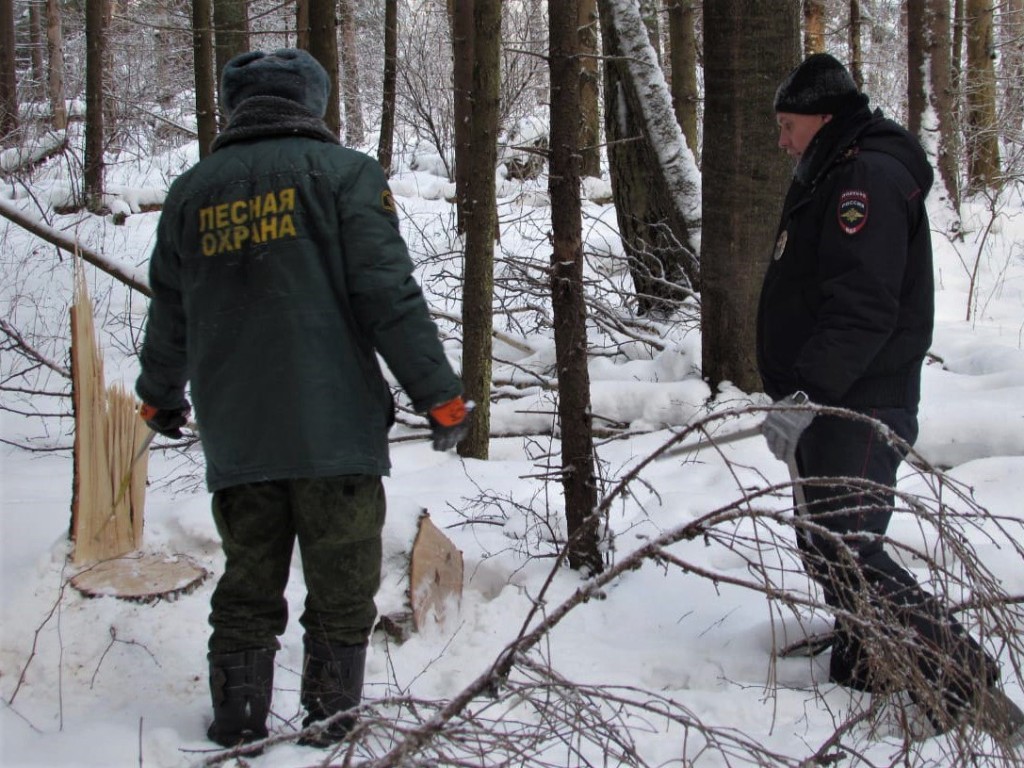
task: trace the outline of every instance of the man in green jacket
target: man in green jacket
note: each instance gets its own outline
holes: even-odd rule
[[[136,391],[144,402],[143,417],[157,433],[179,438],[191,408],[184,393],[187,382],[201,428],[215,522],[223,544],[226,565],[211,600],[209,662],[214,718],[207,735],[225,747],[266,737],[275,652],[288,621],[284,594],[295,540],[299,543],[307,592],[303,615],[304,661],[301,690],[305,727],[356,706],[360,701],[367,640],[375,619],[385,505],[381,476],[389,472],[387,432],[393,421],[393,399],[376,360],[379,352],[418,411],[428,415],[435,450],[449,450],[465,435],[473,404],[463,403],[461,383],[447,361],[399,230],[395,207],[383,170],[371,157],[342,147],[324,124],[329,78],[318,62],[303,50],[285,49],[269,54],[251,51],[228,61],[221,80],[221,100],[231,119],[206,158],[173,182],[165,203],[149,268],[152,296]],[[306,735],[308,743],[325,744],[342,739],[354,723],[353,716],[342,716]]]

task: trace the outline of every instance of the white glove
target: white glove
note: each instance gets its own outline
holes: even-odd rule
[[[806,393],[797,392],[775,403],[776,409],[769,412],[761,426],[761,432],[765,438],[772,454],[779,460],[788,461],[794,458],[799,439],[804,430],[809,426],[816,414],[812,411],[801,407],[810,403]]]

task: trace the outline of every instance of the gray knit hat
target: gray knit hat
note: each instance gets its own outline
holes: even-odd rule
[[[271,53],[254,51],[236,55],[225,65],[221,80],[221,100],[224,108],[230,115],[244,99],[256,96],[274,96],[288,99],[302,105],[318,117],[323,117],[326,112],[330,83],[327,73],[321,64],[309,53],[300,49],[279,49]]]
[[[851,106],[865,102],[849,72],[838,60],[826,53],[816,53],[807,58],[791,72],[778,88],[774,102],[774,111],[808,115],[819,114],[836,114]]]

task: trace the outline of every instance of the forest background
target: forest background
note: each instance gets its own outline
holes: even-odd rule
[[[808,630],[822,617],[820,598],[803,582],[793,552],[788,479],[764,468],[764,455],[718,456],[736,482],[725,492],[688,463],[658,486],[641,474],[680,442],[754,419],[764,405],[751,349],[756,298],[791,165],[777,148],[770,106],[776,85],[805,53],[824,49],[845,61],[874,104],[919,134],[938,172],[930,203],[939,268],[951,263],[962,288],[958,321],[972,329],[995,315],[1020,258],[1012,233],[1019,205],[1024,21],[1022,2],[767,2],[456,0],[446,2],[253,2],[133,3],[0,0],[0,122],[4,273],[0,391],[5,456],[5,508],[28,509],[10,493],[26,457],[69,462],[72,430],[66,310],[71,301],[70,251],[86,261],[110,378],[131,383],[144,314],[146,261],[162,196],[175,176],[204,155],[221,122],[214,83],[226,59],[249,48],[307,47],[334,76],[328,122],[345,144],[375,155],[389,172],[420,277],[450,352],[479,408],[472,435],[459,447],[461,487],[448,497],[416,484],[407,506],[427,506],[453,530],[496,525],[510,545],[497,548],[518,564],[488,570],[480,551],[476,589],[490,602],[511,584],[530,597],[504,650],[476,677],[417,691],[395,684],[368,715],[359,758],[372,764],[457,762],[470,753],[495,764],[520,751],[536,764],[587,764],[599,758],[632,765],[736,759],[768,765],[864,752],[862,724],[896,708],[863,700],[832,712],[831,728],[814,724],[799,747],[746,736],[669,695],[591,687],[562,678],[550,657],[532,658],[561,620],[645,561],[770,599],[772,670],[788,626]],[[912,465],[922,479],[905,511],[927,535],[895,541],[938,591],[959,595],[978,632],[999,644],[1005,665],[1019,670],[1017,602],[999,571],[979,572],[963,527],[977,525],[1011,557],[1019,557],[1018,531],[943,474],[973,458],[960,432]],[[172,509],[193,548],[217,571],[201,515],[201,451],[195,439],[182,446],[157,443],[150,507]],[[34,648],[53,629],[44,613],[35,633],[4,628],[4,727],[43,661]],[[1004,759],[966,731],[929,745],[882,738],[885,760]],[[720,502],[689,516],[659,520],[640,548],[619,548],[654,508],[680,493],[688,510],[702,492]],[[665,719],[673,747],[644,752],[628,724],[635,717]],[[423,440],[425,423],[404,405],[393,439],[397,454]],[[202,590],[157,624],[202,625]],[[672,547],[700,539],[739,558],[726,564]],[[495,694],[502,716],[473,713],[483,692]],[[482,479],[509,472],[521,481],[500,493]],[[85,616],[94,605],[66,595],[63,564],[57,608],[70,599]],[[73,549],[64,532],[42,572]],[[157,645],[119,639],[111,618],[108,647]],[[828,699],[810,676],[801,701]],[[762,699],[779,699],[780,683],[773,672]],[[395,522],[394,555],[403,552],[405,526]],[[277,735],[287,741],[295,718],[284,714]],[[150,538],[166,544],[176,537],[157,525]],[[936,350],[932,362],[947,372],[955,367]],[[193,680],[189,692],[200,706],[202,682]],[[430,463],[416,452],[410,465],[424,471]],[[548,589],[566,599],[550,611]],[[1005,435],[993,427],[982,444]]]

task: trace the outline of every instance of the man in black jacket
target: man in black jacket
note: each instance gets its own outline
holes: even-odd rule
[[[904,452],[887,440],[870,420],[881,422],[909,446],[916,440],[922,364],[932,338],[934,290],[930,229],[924,201],[934,176],[921,144],[901,126],[872,110],[843,65],[828,54],[814,54],[793,70],[778,89],[774,106],[780,133],[779,146],[797,161],[759,301],[757,352],[764,389],[780,406],[770,412],[762,428],[773,454],[803,478],[859,478],[867,483],[804,485],[799,504],[817,527],[802,530],[797,537],[807,571],[822,586],[826,602],[837,611],[829,678],[836,683],[867,691],[893,690],[901,673],[880,643],[861,628],[876,607],[913,638],[913,675],[934,689],[931,697],[912,685],[911,693],[939,732],[966,721],[1007,744],[1024,740],[1024,714],[998,689],[999,666],[954,618],[884,551],[882,539],[892,514],[897,470]],[[820,414],[801,402],[844,408],[865,418]]]

